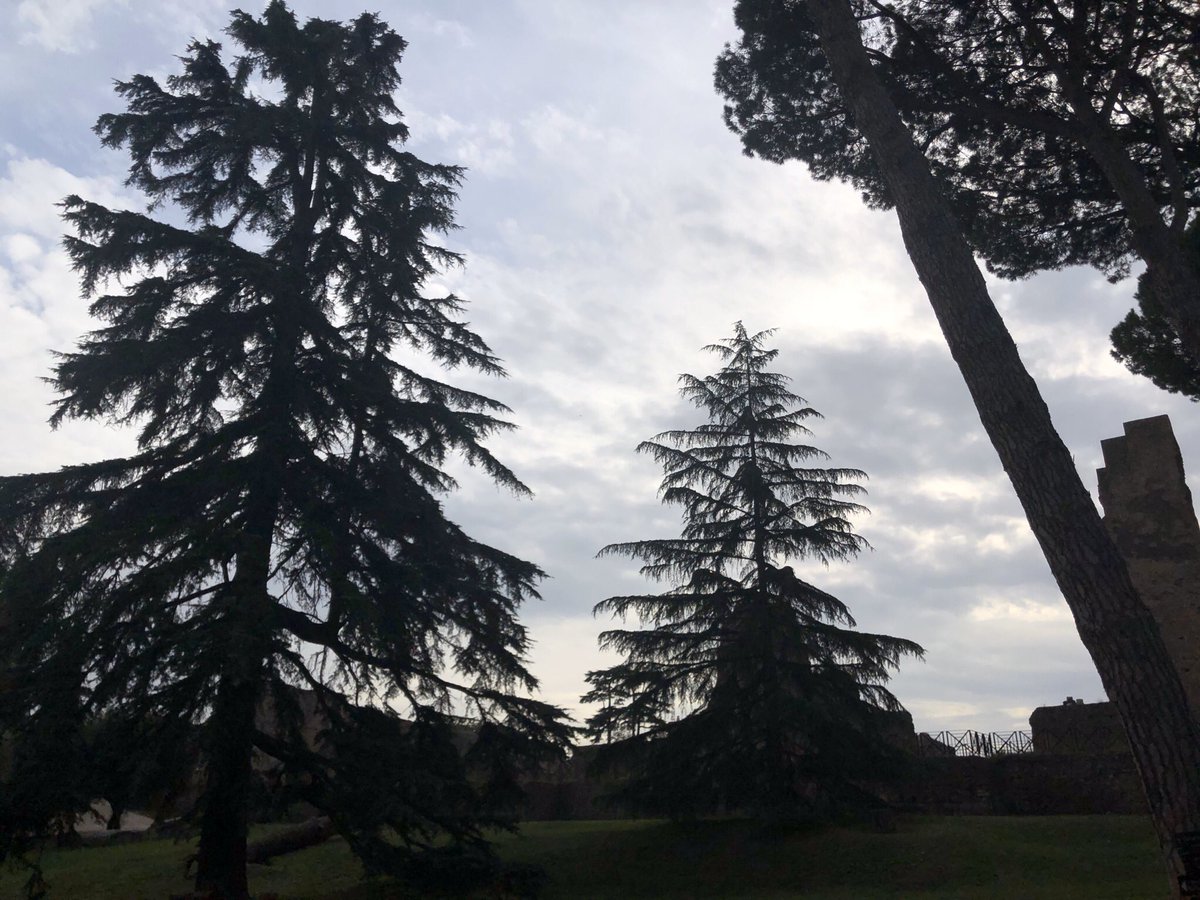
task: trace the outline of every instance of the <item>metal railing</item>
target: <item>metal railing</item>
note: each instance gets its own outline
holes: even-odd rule
[[[918,755],[930,757],[989,757],[1007,754],[1032,753],[1034,749],[1031,732],[1025,731],[1015,731],[1006,733],[966,730],[962,731],[943,731],[932,734],[922,733],[917,736]]]
[[[1121,732],[1105,728],[1091,729],[1075,729],[1058,732],[1038,733],[1036,737],[1029,731],[985,732],[970,730],[917,734],[917,755],[923,757],[977,757],[986,758],[1005,755],[1037,753],[1058,754],[1078,754],[1126,752],[1128,746]]]

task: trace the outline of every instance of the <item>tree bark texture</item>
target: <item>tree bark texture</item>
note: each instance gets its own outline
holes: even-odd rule
[[[261,699],[264,667],[272,635],[271,600],[267,590],[272,536],[278,493],[274,502],[259,507],[256,523],[248,523],[245,546],[237,560],[238,569],[227,598],[228,606],[224,617],[228,639],[223,669],[212,713],[206,725],[206,784],[197,858],[196,890],[210,893],[218,900],[249,900],[246,864],[250,798],[254,779],[252,763],[256,713]]]
[[[985,281],[938,185],[871,66],[848,0],[807,0],[809,9],[836,84],[873,152],[895,201],[905,245],[983,422],[1108,693],[1122,717],[1149,802],[1152,817],[1172,876],[1184,874],[1175,838],[1180,832],[1200,830],[1200,732],[1190,716],[1183,689],[1155,622],[1136,593],[1124,562],[1110,539],[1042,399],[988,293]],[[1177,877],[1171,877],[1173,891],[1179,891]]]

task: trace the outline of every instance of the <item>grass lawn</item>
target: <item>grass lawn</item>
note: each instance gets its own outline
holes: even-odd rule
[[[764,834],[750,823],[729,821],[679,825],[648,821],[535,822],[524,825],[520,835],[500,838],[500,852],[508,861],[538,864],[550,874],[546,898],[812,898],[816,900],[1005,898],[1009,900],[1160,900],[1168,895],[1151,828],[1146,818],[1122,816],[994,817],[919,817],[900,818],[896,833],[884,834],[869,828],[837,827]],[[112,847],[48,852],[43,862],[52,900],[161,900],[190,888],[181,868],[192,846],[168,841],[149,841]],[[340,839],[251,869],[252,888],[257,894],[276,893],[282,899],[382,900],[412,896],[393,883],[360,880],[359,868]],[[0,872],[0,898],[20,897],[20,876]]]

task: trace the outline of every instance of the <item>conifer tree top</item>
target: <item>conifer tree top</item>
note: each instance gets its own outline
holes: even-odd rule
[[[638,445],[637,451],[651,455],[666,469],[660,492],[664,502],[683,507],[685,522],[683,541],[697,540],[693,553],[683,553],[681,545],[651,541],[608,545],[601,553],[635,556],[648,561],[642,573],[654,578],[688,578],[697,566],[710,565],[720,570],[753,563],[756,540],[769,561],[810,557],[826,562],[853,556],[868,544],[851,530],[850,517],[867,509],[853,500],[865,491],[856,481],[867,477],[863,471],[849,468],[819,468],[809,465],[829,458],[821,449],[795,441],[812,436],[805,422],[822,416],[788,388],[789,378],[769,370],[779,351],[764,345],[775,329],[750,334],[739,320],[732,337],[702,348],[718,356],[724,364],[718,372],[704,377],[680,375],[680,394],[706,413],[709,420],[691,429],[670,430]]]

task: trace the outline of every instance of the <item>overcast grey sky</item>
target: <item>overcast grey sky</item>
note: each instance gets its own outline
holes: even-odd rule
[[[924,644],[928,661],[906,664],[892,685],[921,730],[1021,728],[1032,708],[1071,695],[1101,700],[1102,688],[985,435],[901,246],[894,214],[868,211],[852,188],[812,181],[798,163],[781,167],[743,157],[736,137],[725,130],[711,76],[714,58],[734,34],[730,0],[293,0],[298,14],[347,19],[368,7],[409,40],[400,99],[418,156],[469,167],[458,209],[462,229],[447,240],[467,261],[429,288],[451,288],[470,301],[469,320],[507,364],[508,380],[470,383],[511,405],[519,430],[492,445],[535,491],[534,500],[515,499],[468,472],[447,507],[472,535],[540,563],[552,576],[523,616],[537,642],[531,659],[547,699],[577,710],[585,671],[602,665],[591,606],[608,595],[640,589],[635,562],[593,558],[604,543],[677,534],[678,514],[657,504],[658,468],[632,448],[658,431],[697,423],[697,413],[676,396],[677,375],[712,371],[716,361],[698,348],[728,335],[736,318],[753,330],[778,327],[779,369],[823,416],[812,442],[832,454],[832,464],[867,470],[870,514],[857,524],[874,549],[847,565],[796,567],[849,605],[864,630],[896,634]],[[55,202],[70,193],[119,207],[141,203],[123,184],[125,157],[102,149],[89,128],[99,114],[118,109],[110,82],[137,72],[168,75],[190,36],[220,36],[231,0],[0,0],[0,475],[122,454],[131,436],[91,422],[48,429],[50,350],[69,349],[90,323],[63,251]],[[1132,281],[1111,285],[1091,270],[1075,270],[990,286],[1092,493],[1101,439],[1120,433],[1123,420],[1169,412],[1187,461],[1200,466],[1200,437],[1193,406],[1129,375],[1108,357],[1107,332],[1131,305]]]

